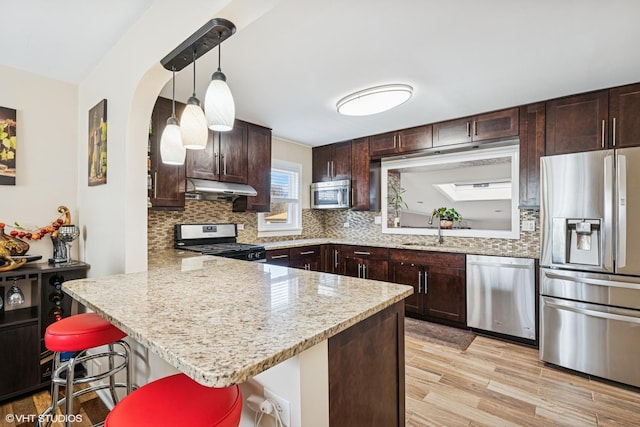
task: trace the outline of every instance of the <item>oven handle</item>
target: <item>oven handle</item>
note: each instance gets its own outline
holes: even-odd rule
[[[636,317],[604,312],[602,311],[579,308],[572,305],[566,304],[562,304],[551,302],[549,298],[545,298],[544,302],[545,306],[561,310],[571,311],[576,313],[598,318],[628,322],[640,324],[640,318]]]

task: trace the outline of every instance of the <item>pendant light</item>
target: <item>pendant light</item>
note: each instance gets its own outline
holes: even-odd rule
[[[205,110],[208,127],[215,131],[232,131],[235,118],[235,106],[232,94],[226,82],[226,77],[221,71],[220,65],[221,49],[221,41],[222,33],[219,33],[219,42],[218,46],[219,54],[217,71],[212,76],[212,80],[207,89],[205,97]]]
[[[172,81],[172,115],[167,121],[166,125],[161,135],[160,148],[161,159],[164,164],[175,165],[181,165],[184,163],[186,155],[186,150],[182,144],[181,137],[180,127],[175,115],[175,66],[172,69],[173,74]]]
[[[196,50],[194,47],[193,54],[193,94],[188,100],[180,120],[180,129],[183,146],[187,149],[196,150],[200,150],[206,147],[208,136],[208,130],[206,118],[204,112],[200,106],[200,102],[196,96]]]

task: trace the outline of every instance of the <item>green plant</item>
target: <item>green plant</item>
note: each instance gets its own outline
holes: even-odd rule
[[[432,213],[432,217],[437,217],[441,220],[448,220],[458,222],[463,220],[462,216],[453,208],[439,207],[441,208],[434,209]]]
[[[389,200],[390,203],[393,207],[395,212],[395,216],[398,216],[400,210],[404,208],[408,208],[407,204],[404,200],[402,195],[407,190],[392,184],[391,186],[392,195]]]

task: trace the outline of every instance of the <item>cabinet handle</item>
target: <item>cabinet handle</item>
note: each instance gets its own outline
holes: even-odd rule
[[[334,161],[331,161],[331,174],[332,178],[335,177],[335,174]]]
[[[327,177],[331,178],[330,161],[327,161]]]
[[[314,251],[304,251],[299,253],[301,254],[299,255],[308,255],[313,254],[316,252]]]
[[[602,121],[601,140],[602,138],[601,147],[604,148],[605,148],[605,129],[606,123],[604,119]]]
[[[424,281],[424,294],[426,295],[428,292],[428,273],[426,270],[423,275]]]
[[[227,175],[226,162],[226,158],[223,154],[222,156],[223,164],[223,175]]]
[[[393,148],[396,149],[397,147],[397,137],[395,134],[393,137]]]
[[[367,267],[364,263],[362,266],[362,278],[367,278]]]
[[[612,137],[612,146],[615,147],[616,145],[616,119],[614,116],[613,120]]]
[[[339,265],[338,260],[338,250],[334,250],[334,268],[336,268],[337,269]]]
[[[358,273],[357,277],[360,278],[362,278],[362,265],[360,264],[358,264]]]
[[[466,123],[467,136],[470,137],[471,135],[470,123],[469,121],[467,122]]]
[[[474,136],[477,136],[478,134],[478,128],[477,121],[474,121]]]
[[[215,173],[215,175],[219,175],[219,153],[214,153]]]
[[[358,251],[354,251],[354,255],[371,255],[370,252],[364,252]]]
[[[288,255],[284,254],[285,255],[281,255],[271,256],[272,261],[274,259],[276,259],[288,258]]]
[[[423,273],[424,272],[420,271],[418,273],[418,293],[419,295],[422,291],[422,281]]]
[[[310,264],[305,264],[304,267],[305,270],[310,270]]]
[[[155,171],[154,174],[153,186],[154,190],[154,199],[157,199],[157,171]]]

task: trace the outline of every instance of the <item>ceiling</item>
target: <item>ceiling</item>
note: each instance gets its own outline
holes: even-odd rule
[[[275,6],[222,44],[222,67],[235,99],[238,118],[271,127],[275,136],[313,146],[474,114],[596,89],[640,81],[640,57],[636,48],[640,40],[640,2],[633,0],[541,0],[533,2],[518,0],[397,0],[280,0]],[[0,29],[3,40],[19,40],[4,46],[0,64],[71,82],[81,82],[129,25],[133,24],[155,0],[92,2],[84,0],[33,0],[29,2],[12,2],[4,7],[7,18]],[[414,87],[414,97],[394,110],[367,117],[349,117],[337,115],[334,104],[345,95],[367,87],[387,83],[407,83]],[[203,101],[206,86],[217,65],[217,48],[197,60],[197,95]],[[184,102],[192,93],[192,67],[187,67],[177,76],[176,95]],[[169,86],[161,93],[170,97]]]

